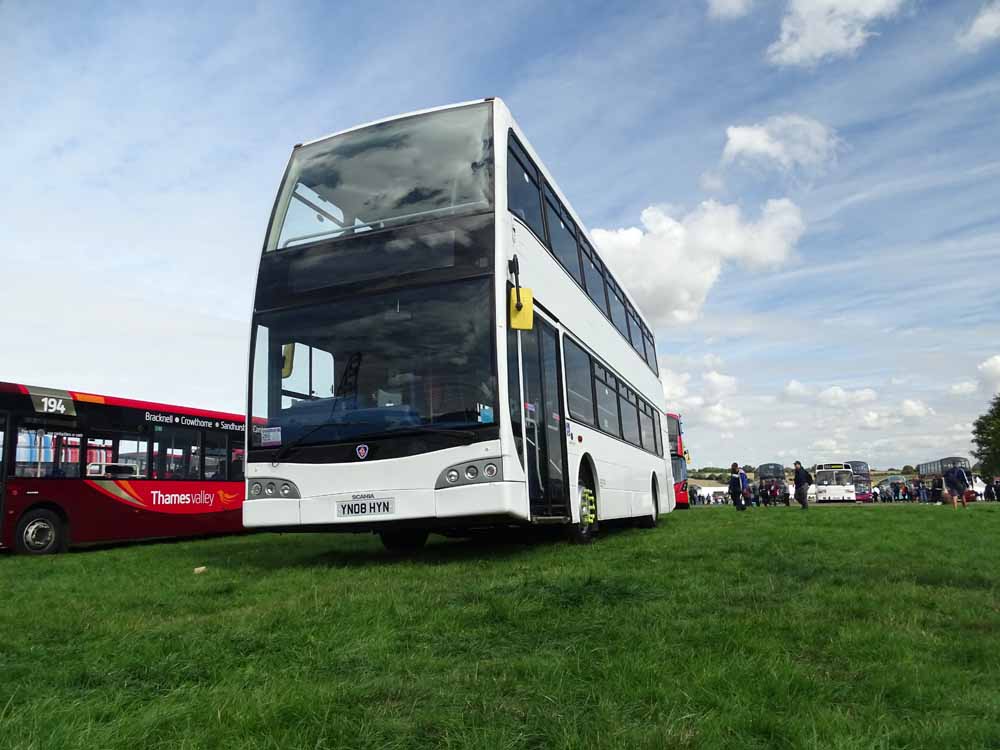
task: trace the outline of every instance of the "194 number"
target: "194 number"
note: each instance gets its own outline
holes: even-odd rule
[[[42,407],[42,411],[46,413],[55,413],[66,414],[66,407],[63,399],[54,397],[42,397],[41,401]]]

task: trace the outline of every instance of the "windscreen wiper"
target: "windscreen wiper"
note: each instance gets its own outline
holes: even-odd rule
[[[461,435],[469,437],[476,437],[476,431],[469,429],[439,427],[432,425],[400,425],[386,430],[385,433],[415,432],[420,432]]]
[[[322,429],[329,427],[340,426],[358,426],[371,424],[364,421],[347,421],[343,422],[325,422],[315,425],[290,443],[280,448],[278,452],[272,460],[275,463],[279,463],[297,448],[301,446],[306,439]]]

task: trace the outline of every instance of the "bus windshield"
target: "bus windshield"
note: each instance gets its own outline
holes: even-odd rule
[[[418,287],[259,314],[255,317],[255,338],[251,377],[253,415],[267,419],[265,425],[252,431],[252,448],[277,448],[290,445],[325,444],[432,426],[442,429],[469,429],[495,423],[497,393],[492,341],[491,306],[482,302],[490,296],[491,279],[477,279]]]
[[[840,486],[853,485],[853,475],[851,471],[843,470],[818,470],[816,474],[816,484],[819,486]]]
[[[491,109],[488,102],[390,121],[334,136],[295,150],[281,191],[267,245],[270,251],[427,219],[431,217],[488,210],[493,207],[492,176],[493,162]]]

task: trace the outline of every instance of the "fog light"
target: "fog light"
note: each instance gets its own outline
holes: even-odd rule
[[[251,495],[255,496],[259,496],[262,492],[263,488],[260,482],[255,482],[251,484]]]
[[[484,466],[484,475],[488,478],[492,478],[496,476],[498,472],[497,466],[491,463]]]
[[[274,495],[276,490],[276,485],[272,482],[270,482],[266,485],[265,490],[266,494],[270,496]]]
[[[454,469],[450,469],[446,474],[446,478],[449,483],[454,483],[458,481],[460,476],[458,470]]]
[[[290,495],[292,490],[291,491],[291,486],[287,483],[282,483],[280,491],[282,496],[286,497]]]
[[[465,475],[469,480],[473,480],[478,476],[479,472],[476,466],[470,464],[465,471]]]

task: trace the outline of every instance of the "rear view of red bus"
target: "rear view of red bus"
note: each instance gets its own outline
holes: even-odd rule
[[[51,554],[78,544],[229,533],[242,530],[241,509],[244,497],[244,419],[239,415],[62,390],[0,382],[0,547],[28,554]]]

